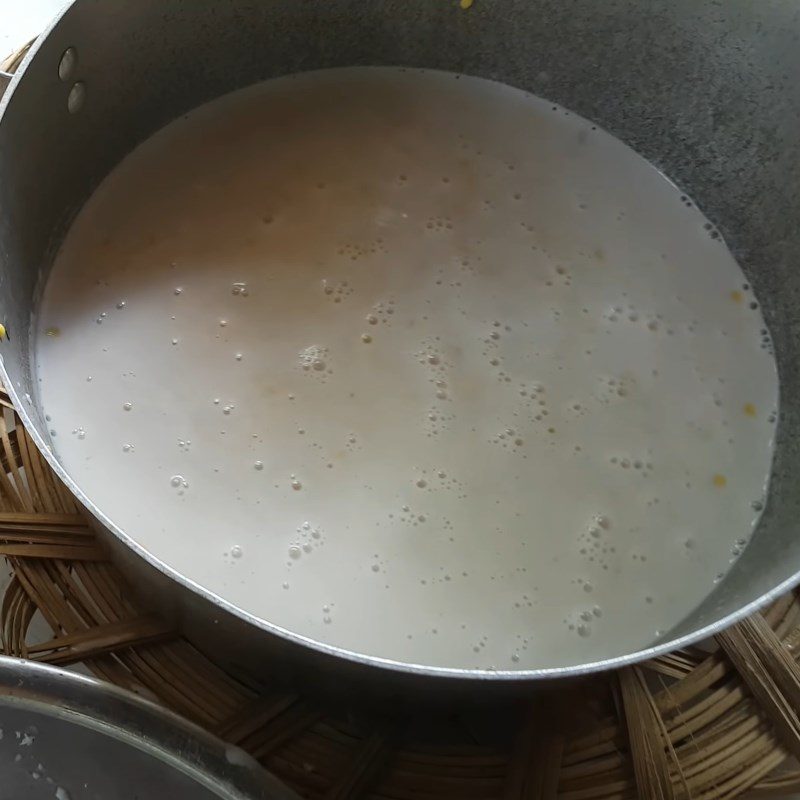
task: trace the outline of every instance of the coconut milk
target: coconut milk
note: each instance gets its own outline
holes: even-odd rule
[[[223,598],[289,631],[359,653],[441,667],[520,669],[584,662],[641,649],[695,608],[745,545],[760,515],[771,462],[778,382],[764,322],[744,276],[715,230],[681,192],[632,150],[588,121],[541,99],[497,83],[444,73],[355,67],[275,79],[205,105],[156,134],[117,166],[82,210],[60,250],[45,290],[36,333],[41,394],[59,459],[100,510],[158,558]]]

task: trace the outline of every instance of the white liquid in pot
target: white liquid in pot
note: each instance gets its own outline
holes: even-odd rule
[[[525,93],[491,82],[439,73],[363,68],[319,72],[271,81],[211,103],[167,127],[126,158],[93,195],[66,238],[46,288],[38,325],[37,355],[42,397],[62,463],[101,510],[159,559],[230,602],[287,630],[360,653],[434,666],[518,669],[584,662],[640,649],[695,608],[746,543],[757,521],[770,468],[778,384],[760,313],[737,264],[701,214],[652,166],[587,121]]]

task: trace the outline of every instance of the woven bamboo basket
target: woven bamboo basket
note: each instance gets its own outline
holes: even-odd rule
[[[5,391],[0,386],[0,550],[12,572],[0,606],[0,640],[4,654],[62,666],[81,664],[96,676],[157,701],[246,750],[300,794],[308,798],[396,800],[606,800],[681,798],[703,800],[780,795],[800,791],[800,679],[800,601],[793,593],[718,636],[706,647],[685,649],[638,665],[539,690],[518,708],[447,713],[424,710],[397,718],[331,709],[299,692],[249,684],[227,673],[139,600],[109,559],[73,498],[46,464],[17,417]],[[25,50],[6,60],[0,68],[13,72]],[[40,642],[32,630],[47,627],[51,634]]]

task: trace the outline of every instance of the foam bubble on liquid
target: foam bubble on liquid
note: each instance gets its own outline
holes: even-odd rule
[[[328,351],[326,347],[314,344],[312,344],[300,351],[299,356],[299,361],[301,368],[305,371],[312,371],[318,373],[323,372],[326,368],[326,359]]]
[[[170,479],[170,486],[176,491],[178,495],[183,495],[185,491],[189,488],[189,484],[187,480],[181,475],[175,474]]]

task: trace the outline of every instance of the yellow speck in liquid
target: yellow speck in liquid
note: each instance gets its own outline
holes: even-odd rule
[[[0,340],[6,338],[6,330],[4,325],[0,323]]]
[[[713,483],[715,487],[720,488],[724,488],[727,484],[727,480],[725,476],[721,474],[715,474],[713,477]]]
[[[743,300],[743,295],[741,291],[737,290],[733,290],[730,294],[730,297],[733,302],[740,304]]]
[[[744,403],[743,410],[744,414],[750,417],[755,417],[757,412],[756,407],[753,403]]]
[[[465,10],[470,8],[473,4],[474,0],[460,0],[460,8]]]
[[[51,327],[46,330],[46,335],[49,337],[55,337],[59,336],[60,332],[59,328],[55,327]]]

